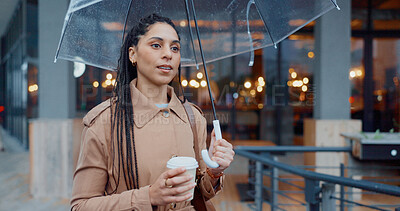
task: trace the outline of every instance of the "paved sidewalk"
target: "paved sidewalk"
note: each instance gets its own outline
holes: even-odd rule
[[[65,211],[69,210],[69,199],[51,198],[45,198],[37,199],[33,198],[29,191],[29,152],[23,149],[14,138],[10,136],[0,127],[0,131],[2,136],[2,140],[5,150],[0,152],[0,211],[44,211],[52,210],[57,211]]]

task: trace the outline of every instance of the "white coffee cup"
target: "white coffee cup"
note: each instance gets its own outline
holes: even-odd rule
[[[198,163],[195,158],[189,157],[172,157],[167,163],[167,168],[172,169],[183,167],[187,168],[186,169],[185,175],[190,175],[192,176],[192,180],[187,182],[180,185],[179,186],[182,186],[190,183],[194,183],[195,181],[196,174],[196,170],[198,167]],[[184,195],[190,192],[191,194],[192,192],[192,197],[185,201],[190,201],[193,199],[194,189],[194,188],[184,193],[178,195]],[[174,186],[177,187],[179,187],[178,186]]]

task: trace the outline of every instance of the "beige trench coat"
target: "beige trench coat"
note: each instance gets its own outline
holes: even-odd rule
[[[85,127],[83,132],[79,158],[74,176],[71,204],[71,210],[168,210],[170,206],[151,207],[149,196],[149,185],[153,184],[160,175],[167,170],[166,163],[172,156],[186,156],[195,157],[193,145],[193,135],[188,118],[183,106],[175,94],[172,87],[168,87],[168,93],[170,100],[167,108],[159,108],[140,92],[136,87],[136,79],[130,83],[134,113],[134,135],[137,157],[140,189],[128,190],[121,173],[120,183],[115,194],[106,195],[116,188],[112,175],[110,101],[105,101],[94,108],[82,119]],[[222,187],[224,177],[221,177],[218,188],[212,187],[211,179],[205,171],[205,163],[200,160],[200,168],[203,175],[198,185],[206,199],[212,198]],[[199,108],[192,104],[197,126],[197,133],[199,137],[199,149],[205,149],[207,136],[206,121]],[[194,210],[189,201],[176,204],[174,210]]]

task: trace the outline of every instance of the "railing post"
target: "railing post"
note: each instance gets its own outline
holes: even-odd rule
[[[278,196],[277,192],[279,188],[278,187],[278,169],[274,167],[271,166],[270,175],[270,181],[271,185],[270,194],[270,199],[271,211],[275,211],[278,203]],[[276,161],[277,161],[277,158],[274,156],[271,158]]]
[[[340,185],[340,211],[344,211],[344,186],[342,185]],[[344,165],[342,162],[340,165],[340,176],[343,177],[344,177]]]
[[[260,161],[256,161],[256,170],[255,175],[256,179],[255,183],[255,198],[256,210],[261,211],[262,211],[263,201],[263,165]]]
[[[330,183],[325,183],[323,184],[322,185],[322,198],[321,207],[322,211],[335,211],[336,209],[336,201],[330,196],[334,195],[335,189],[335,185]]]
[[[321,189],[320,189],[319,185],[319,181],[309,179],[305,179],[305,200],[307,203],[307,211],[317,211],[321,210],[319,208],[320,199],[319,194]]]

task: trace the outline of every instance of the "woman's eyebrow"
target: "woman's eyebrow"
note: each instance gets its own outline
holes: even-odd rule
[[[159,37],[153,37],[149,38],[149,40],[154,40],[152,39],[158,40],[163,42],[165,40],[163,38]],[[180,41],[178,40],[173,40],[172,43],[176,43],[180,44]]]

